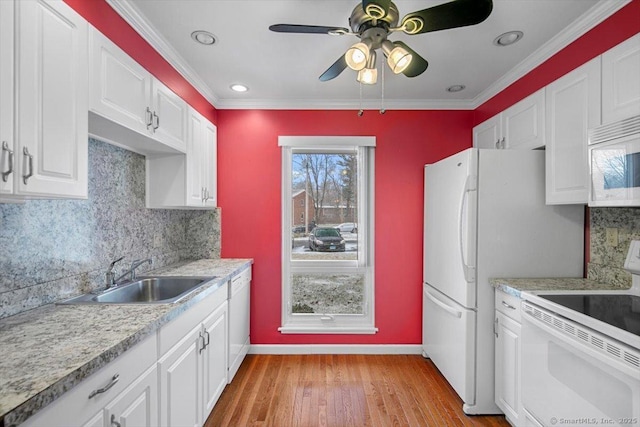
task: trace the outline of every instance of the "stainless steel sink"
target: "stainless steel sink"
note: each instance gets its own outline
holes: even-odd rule
[[[142,277],[132,282],[123,284],[98,294],[86,294],[61,302],[60,304],[128,304],[155,303],[174,303],[185,297],[196,290],[203,285],[216,277]]]

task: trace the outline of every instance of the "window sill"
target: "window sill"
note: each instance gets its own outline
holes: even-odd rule
[[[333,327],[309,326],[282,326],[277,329],[283,334],[374,334],[378,332],[378,328],[371,326],[363,326],[359,327],[351,326],[337,326]]]

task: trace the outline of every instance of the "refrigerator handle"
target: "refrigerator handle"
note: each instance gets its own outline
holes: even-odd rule
[[[429,300],[430,300],[444,310],[450,314],[457,318],[459,318],[462,316],[462,312],[446,304],[438,299],[427,290],[424,291]]]
[[[463,231],[465,220],[464,211],[465,213],[465,207],[468,203],[468,196],[471,191],[476,191],[476,177],[469,174],[465,182],[464,191],[460,207],[459,218],[459,237],[460,241],[459,243],[461,259],[465,280],[470,283],[475,281],[475,267],[468,264],[466,258],[468,239],[463,239]]]

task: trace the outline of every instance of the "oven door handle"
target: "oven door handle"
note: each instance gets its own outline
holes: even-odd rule
[[[564,344],[572,347],[577,351],[581,352],[598,361],[614,369],[634,378],[638,375],[637,370],[608,354],[597,350],[596,348],[587,343],[570,336],[565,333],[560,331],[535,317],[528,311],[527,307],[524,307],[522,321],[523,321],[523,339],[528,334],[524,329],[528,327],[540,329],[544,332],[552,336]],[[580,325],[575,322],[563,319],[564,322],[569,324],[575,328]],[[530,333],[536,333],[532,329]],[[622,348],[621,344],[617,345]],[[596,338],[598,336],[593,334]]]

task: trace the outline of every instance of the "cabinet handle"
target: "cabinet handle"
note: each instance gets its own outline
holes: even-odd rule
[[[120,423],[116,421],[116,417],[113,413],[111,416],[110,422],[112,427],[121,427],[121,425]]]
[[[498,149],[500,149],[500,139],[498,139],[495,144],[495,148]]]
[[[151,130],[153,123],[153,116],[151,111],[149,107],[147,107],[146,110],[145,114],[146,118],[146,126],[148,130]]]
[[[27,158],[28,164],[29,173],[23,175],[23,181],[25,185],[26,185],[29,178],[33,176],[33,155],[30,154],[27,147],[23,147],[23,155]]]
[[[159,116],[155,113],[157,112],[153,112],[153,118],[155,118],[155,125],[153,127],[154,131],[159,128],[160,121],[159,120]]]
[[[107,391],[115,385],[119,380],[119,374],[115,374],[112,378],[110,382],[104,387],[93,391],[90,394],[88,398],[90,399],[99,394],[105,393]]]
[[[506,148],[506,144],[505,137],[503,137],[500,141],[500,147],[501,149],[505,149]]]
[[[210,336],[209,332],[205,329],[206,339],[205,348],[209,345],[210,341]]]
[[[502,301],[502,305],[507,308],[510,309],[514,310],[517,308],[513,306],[504,301]]]
[[[199,348],[199,355],[206,347],[205,340],[203,334],[202,336],[202,332],[200,332],[198,341],[202,340],[202,347]]]
[[[498,330],[498,325],[499,321],[497,316],[494,321],[494,334],[497,339],[499,337]]]
[[[2,172],[2,180],[5,182],[9,181],[8,180],[8,176],[13,172],[14,162],[14,151],[10,149],[8,143],[5,141],[3,141],[2,146],[2,150],[7,152],[8,154],[8,168],[6,171]]]

